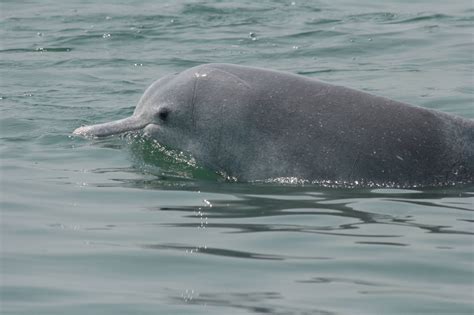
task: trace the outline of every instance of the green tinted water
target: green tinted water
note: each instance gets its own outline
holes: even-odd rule
[[[70,136],[73,129],[81,125],[129,116],[145,88],[160,76],[206,62],[226,62],[285,70],[474,119],[473,96],[473,31],[474,9],[470,1],[297,1],[184,1],[156,2],[30,1],[3,1],[0,5],[0,49],[1,255],[1,313],[6,314],[309,314],[470,314],[474,311],[473,186],[431,190],[351,189],[327,189],[311,186],[230,183],[205,170],[182,163],[151,144],[127,139],[86,140]]]

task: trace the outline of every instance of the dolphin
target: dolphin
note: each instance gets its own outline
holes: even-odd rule
[[[235,178],[240,181],[254,181],[284,178],[295,178],[316,183],[345,183],[404,187],[449,185],[474,182],[474,120],[411,105],[342,86],[329,84],[315,79],[289,73],[259,68],[228,64],[213,63],[197,66],[157,80],[143,94],[132,116],[121,120],[77,128],[73,134],[92,137],[103,137],[136,130],[168,147],[190,153],[203,166]]]

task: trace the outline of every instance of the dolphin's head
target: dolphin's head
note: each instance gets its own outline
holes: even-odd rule
[[[246,121],[241,118],[241,112],[242,104],[250,104],[246,97],[249,87],[241,80],[233,75],[218,69],[211,65],[202,65],[184,71],[178,74],[163,77],[152,84],[144,93],[137,105],[133,115],[127,118],[102,124],[81,127],[75,130],[73,134],[89,137],[103,137],[133,131],[140,131],[146,136],[156,139],[159,143],[171,148],[189,152],[204,165],[219,168],[215,165],[221,164],[222,156],[231,157],[226,147],[232,141],[240,140],[249,141],[248,137],[240,132]]]
[[[115,121],[95,125],[83,126],[76,129],[72,134],[89,137],[104,137],[134,131],[141,131],[146,135],[160,140],[163,144],[175,147],[177,143],[181,142],[188,137],[193,130],[193,113],[192,109],[194,81],[181,73],[177,75],[172,75],[166,76],[154,82],[145,92],[139,101],[132,116]]]

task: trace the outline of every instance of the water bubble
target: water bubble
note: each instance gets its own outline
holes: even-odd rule
[[[296,45],[292,47],[294,50],[298,50],[299,48],[299,46],[296,46]]]
[[[110,38],[111,36],[111,34],[109,33],[105,33],[101,36],[104,38]]]
[[[170,23],[174,23],[175,21],[176,20],[172,19],[171,18]]]
[[[250,31],[249,36],[251,39],[252,40],[254,41],[258,39],[257,38],[256,33],[252,32],[251,33]]]
[[[106,20],[110,20],[112,18],[110,16],[106,16],[105,18]]]
[[[43,35],[43,33],[41,32],[37,32],[37,36],[42,37]]]
[[[291,3],[292,6],[295,6],[296,4],[295,0],[294,2],[293,0]]]
[[[186,289],[182,294],[181,292],[181,296],[184,301],[184,302],[188,302],[192,300],[195,297],[199,296],[199,293],[198,293],[191,289]]]

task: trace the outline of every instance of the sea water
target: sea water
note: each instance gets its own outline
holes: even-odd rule
[[[163,150],[159,146],[128,137],[88,140],[70,135],[80,125],[113,120],[129,116],[145,88],[161,76],[207,62],[224,62],[287,71],[473,119],[473,53],[474,9],[471,1],[344,0],[226,1],[13,1],[3,0],[0,5],[0,82],[1,270],[0,313],[5,314],[472,314],[474,310],[473,185],[428,189],[406,189],[370,188],[334,189],[300,183],[241,183],[231,181],[193,164],[191,159]]]

